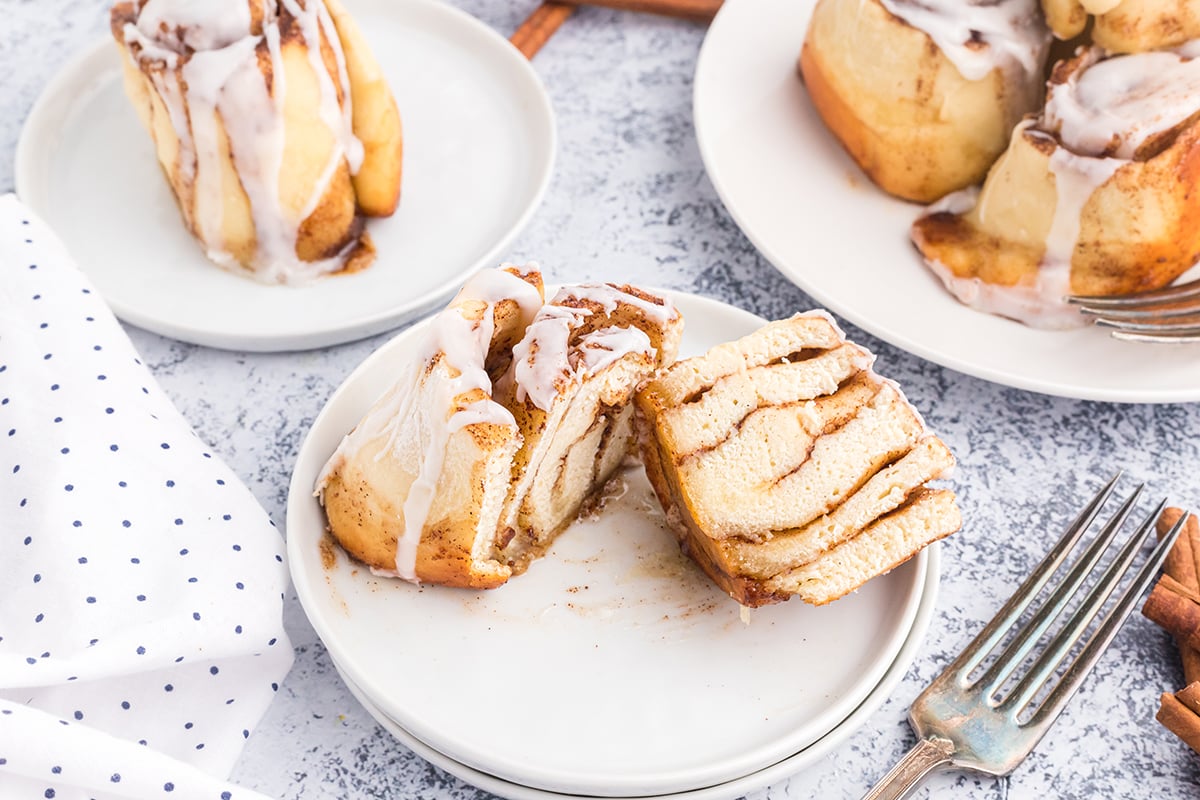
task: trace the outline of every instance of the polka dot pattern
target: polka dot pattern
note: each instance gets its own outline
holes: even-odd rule
[[[196,436],[138,358],[124,331],[49,231],[11,196],[0,196],[0,477],[0,608],[21,610],[0,615],[0,797],[70,797],[120,796],[251,799],[258,796],[210,776],[227,774],[291,664],[292,652],[282,628],[282,594],[288,585],[281,537],[247,488]]]

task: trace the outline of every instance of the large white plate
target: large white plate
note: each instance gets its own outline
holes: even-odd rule
[[[690,791],[656,796],[656,800],[733,800],[797,774],[823,758],[839,746],[873,714],[901,681],[918,650],[932,619],[939,578],[940,544],[936,543],[929,548],[924,590],[913,626],[893,664],[863,702],[841,724],[809,746],[773,765],[725,783]],[[389,717],[337,666],[350,691],[376,721],[410,749],[431,763],[464,781],[508,800],[572,800],[580,795],[566,795],[512,783],[478,771],[449,758],[418,739]]]
[[[688,791],[739,779],[791,756],[841,725],[879,684],[909,636],[927,587],[928,557],[923,555],[839,602],[818,609],[795,602],[756,610],[744,625],[738,605],[721,593],[680,554],[640,468],[626,473],[627,492],[593,519],[575,523],[525,575],[492,592],[463,591],[377,578],[339,553],[332,567],[322,562],[325,517],[312,495],[313,481],[338,442],[393,379],[424,331],[424,322],[402,333],[363,362],[330,399],[303,443],[290,488],[287,517],[288,547],[293,578],[302,605],[335,661],[380,710],[417,738],[458,763],[511,783],[567,794],[634,796]],[[675,295],[687,322],[683,353],[696,353],[757,328],[763,321],[746,312],[700,297]]]
[[[888,197],[866,178],[831,136],[810,104],[795,68],[813,0],[727,0],[710,28],[699,55],[694,88],[694,116],[700,151],[712,183],[739,227],[773,265],[820,302],[862,328],[914,354],[959,371],[1007,385],[1067,397],[1127,402],[1200,401],[1200,347],[1183,345],[1152,346],[1117,341],[1095,328],[1061,332],[1038,331],[1008,320],[971,310],[955,301],[923,265],[908,239],[908,229],[921,207]]]
[[[153,146],[123,92],[117,48],[112,41],[100,42],[69,64],[48,86],[24,125],[16,156],[17,193],[55,229],[121,319],[164,335],[209,346],[261,351],[292,350],[331,345],[388,330],[444,301],[471,271],[495,264],[532,215],[548,185],[557,142],[553,114],[545,90],[529,63],[503,37],[465,13],[433,0],[358,0],[349,4],[388,78],[402,115],[405,139],[402,201],[394,217],[368,222],[379,256],[370,268],[357,274],[329,276],[308,287],[266,286],[220,269],[208,262],[186,229],[154,155]]]

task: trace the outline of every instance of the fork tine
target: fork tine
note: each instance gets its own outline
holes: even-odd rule
[[[1096,517],[1100,509],[1111,495],[1122,473],[1118,472],[1093,498],[1024,582],[984,628],[947,669],[946,674],[957,671],[962,679],[966,678],[999,643],[1013,623],[1021,616]]]
[[[1111,334],[1113,338],[1125,341],[1163,344],[1174,343],[1193,343],[1200,342],[1200,326],[1195,328],[1167,333],[1133,332],[1117,329],[1113,329]]]
[[[1184,303],[1176,302],[1114,307],[1080,306],[1079,311],[1088,316],[1120,322],[1129,321],[1146,321],[1165,320],[1173,322],[1187,321],[1194,326],[1199,315],[1197,303]]]
[[[1130,308],[1158,303],[1200,298],[1200,279],[1181,284],[1143,292],[1120,295],[1096,296],[1086,296],[1074,295],[1067,297],[1067,302],[1071,304],[1096,308]]]
[[[1185,513],[1158,543],[1135,577],[1106,616],[1077,657],[1070,665],[1059,682],[1050,692],[1030,720],[1031,725],[1051,722],[1058,715],[1106,649],[1147,588],[1152,583],[1190,515]],[[1156,523],[1162,507],[1152,516]]]
[[[1118,535],[1126,519],[1144,490],[1144,484],[1138,486],[1101,530],[1071,568],[1060,584],[1002,652],[995,663],[979,678],[978,683],[983,685],[989,704],[995,705],[990,698],[991,694],[1001,688],[1019,666],[1042,635],[1059,616],[1064,608],[1085,581],[1110,545]]]
[[[1051,640],[1025,675],[1016,685],[1000,707],[1018,712],[1026,708],[1099,613],[1131,566],[1147,536],[1153,531],[1155,523],[1167,504],[1165,498],[1150,515],[1135,530],[1101,577],[1091,588],[1065,625]]]
[[[1176,332],[1200,329],[1200,314],[1192,313],[1188,315],[1160,316],[1154,316],[1143,318],[1137,318],[1130,316],[1099,316],[1094,319],[1095,324],[1102,327],[1120,328],[1126,330],[1138,332]]]

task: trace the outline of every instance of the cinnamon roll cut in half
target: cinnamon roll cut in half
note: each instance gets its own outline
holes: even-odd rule
[[[187,226],[214,263],[266,283],[305,284],[324,274],[367,267],[375,253],[365,229],[365,216],[389,216],[396,208],[400,190],[402,143],[400,116],[381,70],[355,23],[336,0],[126,0],[111,8],[111,29],[122,55],[126,91],[155,145],[157,157]]]
[[[798,65],[811,100],[826,125],[858,165],[882,189],[901,198],[926,203],[981,180],[994,160],[1004,149],[1013,126],[1041,102],[1044,64],[1050,38],[1036,0],[817,0]]]
[[[341,442],[318,478],[316,490],[327,515],[330,533],[346,552],[378,574],[406,579],[478,588],[493,588],[507,581],[512,569],[496,560],[497,536],[510,486],[511,464],[524,439],[513,415],[495,396],[494,384],[512,367],[512,351],[543,304],[542,276],[536,269],[509,267],[477,273],[433,320],[422,350],[397,369],[396,381]]]
[[[475,588],[495,588],[526,569],[602,488],[634,446],[632,397],[635,389],[675,355],[683,319],[668,301],[632,287],[597,284],[565,287],[543,306],[541,279],[536,271],[512,267],[478,274],[432,323],[425,348],[399,376],[394,386],[341,443],[318,479],[316,490],[326,510],[330,532],[346,551],[378,573],[416,581]]]
[[[1200,259],[1200,86],[1200,61],[1179,50],[1106,57],[1095,47],[1055,66],[1044,109],[1015,128],[1009,146],[978,192],[970,190],[947,197],[914,223],[911,237],[927,263],[960,302],[1040,328],[1070,328],[1086,322],[1064,299],[1067,294],[1106,295],[1153,289],[1169,284]]]
[[[925,546],[956,531],[962,523],[953,492],[926,484],[949,473],[955,462],[949,450],[927,427],[896,385],[872,371],[873,355],[848,341],[827,315],[812,312],[772,323],[739,340],[716,347],[703,356],[680,361],[660,373],[637,396],[642,455],[647,475],[685,552],[732,598],[751,608],[796,597],[818,606],[833,601],[910,558]]]
[[[1083,33],[1091,20],[1090,36],[1092,43],[1112,53],[1130,53],[1172,48],[1200,36],[1200,4],[1194,0],[1041,0],[1048,24],[1056,37],[1063,40],[1070,40]]]
[[[513,365],[506,388],[509,402],[525,441],[513,461],[512,486],[504,520],[500,558],[520,572],[531,559],[538,556],[577,515],[583,503],[610,478],[632,450],[635,442],[633,396],[635,389],[648,380],[659,366],[674,360],[682,333],[682,319],[677,310],[663,299],[627,285],[589,284],[564,287],[542,308],[515,349]]]

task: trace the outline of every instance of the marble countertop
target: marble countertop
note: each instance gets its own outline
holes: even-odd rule
[[[1200,508],[1200,405],[1122,405],[1061,399],[991,384],[923,361],[848,325],[849,336],[877,352],[879,371],[897,380],[959,457],[955,480],[966,525],[944,544],[941,586],[930,631],[901,685],[855,734],[816,766],[750,796],[757,798],[858,797],[915,741],[906,719],[907,705],[996,610],[1078,506],[1118,466],[1177,503]],[[598,263],[614,276],[712,296],[772,318],[813,307],[813,300],[783,279],[738,230],[708,181],[696,146],[691,115],[692,75],[705,28],[694,23],[586,7],[571,18],[534,61],[557,110],[560,140],[557,169],[544,204],[510,250],[511,260],[536,259],[559,281],[595,278]],[[1183,687],[1176,650],[1166,634],[1136,613],[1051,732],[1012,777],[997,779],[959,772],[935,776],[917,797],[1191,797],[1200,789],[1200,759],[1154,721],[1160,692]],[[282,528],[289,475],[302,438],[332,390],[390,334],[327,349],[292,354],[248,354],[193,346],[130,327],[133,342],[195,429],[236,470]],[[444,800],[487,796],[423,761],[382,730],[349,694],[293,594],[286,599],[285,624],[297,649],[295,665],[232,775],[235,781],[277,798],[421,797]],[[38,94],[65,60],[107,31],[107,0],[7,0],[0,47],[0,193],[13,190],[14,150],[21,126]],[[499,31],[510,33],[537,3],[453,0]]]

